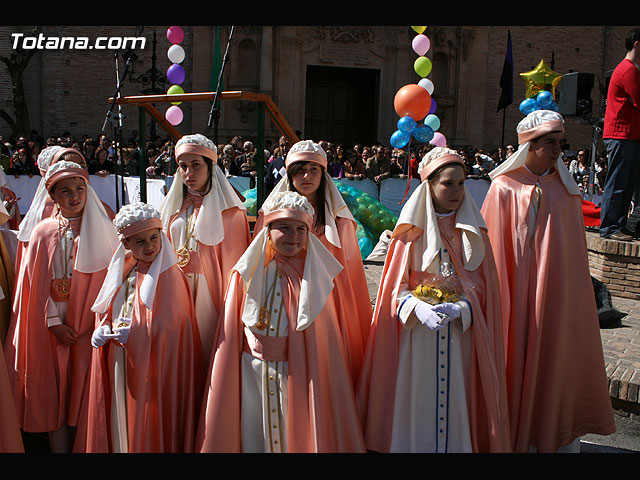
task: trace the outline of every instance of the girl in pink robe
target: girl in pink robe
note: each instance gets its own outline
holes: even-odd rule
[[[250,231],[245,208],[238,195],[217,165],[217,151],[215,145],[202,134],[183,136],[176,144],[175,152],[178,168],[169,191],[161,207],[163,228],[177,252],[180,267],[187,276],[192,292],[206,367],[212,354],[212,346],[222,308],[224,293],[232,267],[250,244]]]
[[[616,431],[613,416],[604,364],[595,296],[589,271],[580,193],[561,158],[559,142],[564,132],[563,118],[558,113],[544,110],[530,113],[518,126],[520,148],[491,173],[492,183],[482,207],[496,261],[500,283],[507,375],[507,385],[513,450],[526,453],[532,449],[541,452],[579,451],[579,437],[587,433],[606,435]]]
[[[5,348],[5,354],[20,426],[26,432],[49,432],[51,449],[55,452],[69,452],[74,438],[74,431],[86,409],[91,351],[90,339],[94,328],[94,316],[90,309],[101,287],[111,255],[118,243],[117,234],[100,201],[88,182],[88,172],[74,163],[62,161],[50,168],[45,179],[47,190],[60,206],[59,213],[38,223],[33,230],[16,281],[16,292],[13,315]]]
[[[17,245],[15,255],[15,272],[19,271],[21,259],[27,247],[30,236],[33,229],[42,219],[57,215],[56,205],[48,194],[45,184],[46,173],[51,166],[62,160],[76,163],[86,169],[86,161],[84,157],[78,150],[71,148],[67,148],[57,145],[44,148],[38,156],[38,168],[42,177],[34,195],[31,205],[20,224],[17,236]],[[109,218],[112,220],[115,215],[111,207],[107,203],[101,202]]]
[[[190,289],[184,274],[177,265],[177,259],[171,245],[163,232],[159,213],[151,206],[138,203],[124,206],[114,220],[122,239],[122,244],[114,254],[107,276],[93,309],[96,313],[98,325],[93,335],[93,353],[88,420],[87,453],[192,453],[204,379],[202,352]]]
[[[274,188],[270,196],[285,191],[296,191],[309,199],[315,209],[313,232],[344,268],[336,279],[335,301],[339,312],[340,327],[353,378],[356,382],[362,366],[362,360],[371,322],[372,310],[365,273],[356,233],[356,223],[333,180],[327,172],[327,157],[321,146],[309,140],[304,140],[293,145],[287,155],[285,162],[287,173]],[[261,231],[263,224],[263,212],[259,211],[254,231],[254,235]],[[313,184],[314,172],[304,172],[315,168],[319,170],[319,174],[314,174],[320,183]],[[304,183],[309,183],[312,187],[307,187]]]
[[[364,366],[356,392],[367,449],[377,452],[482,453],[510,452],[498,281],[489,242],[480,213],[464,185],[464,161],[450,149],[434,148],[423,160],[420,171],[423,182],[407,202],[400,215],[389,246],[378,292]],[[442,304],[434,299],[423,300],[415,290],[423,284],[439,287],[448,280],[456,293]],[[441,184],[451,191],[446,196],[436,195]]]
[[[304,197],[293,192],[280,192],[265,202],[265,225],[234,268],[225,299],[225,306],[210,367],[197,440],[198,452],[284,452],[311,453],[364,452],[364,445],[356,408],[352,381],[345,351],[341,340],[336,308],[334,279],[342,267],[311,232],[313,209]],[[285,253],[274,238],[274,231],[283,231],[278,221],[297,232],[296,247]]]

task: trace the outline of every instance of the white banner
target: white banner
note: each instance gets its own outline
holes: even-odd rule
[[[368,179],[362,180],[339,179],[342,183],[368,193],[378,200],[386,207],[397,215],[408,198],[419,184],[419,180],[413,178],[407,186],[407,179],[389,178],[382,181],[379,192],[375,182]],[[117,184],[115,175],[103,177],[92,175],[90,179],[90,183],[101,200],[107,203],[113,210],[117,212],[116,203],[120,205],[132,203],[140,200],[140,177],[118,177]],[[6,175],[4,179],[19,199],[18,205],[22,215],[28,210],[41,178],[37,176],[30,177],[25,175],[17,177]],[[147,203],[159,208],[171,185],[173,176],[165,179],[146,179]],[[485,180],[467,179],[466,185],[480,209],[490,185],[489,181]],[[229,182],[241,193],[250,188],[250,177],[228,177]],[[118,193],[116,198],[116,187]]]

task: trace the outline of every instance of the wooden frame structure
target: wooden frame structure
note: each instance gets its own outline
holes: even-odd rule
[[[183,102],[213,102],[216,97],[216,92],[205,92],[203,93],[195,93],[152,95],[120,97],[115,99],[115,105],[129,105],[138,107],[140,146],[141,151],[140,164],[140,187],[141,201],[146,202],[146,152],[145,148],[146,140],[146,112],[176,141],[184,135],[165,118],[163,114],[153,104]],[[258,173],[256,182],[257,190],[258,207],[262,204],[264,197],[263,171],[264,167],[264,115],[266,111],[281,134],[287,138],[292,145],[299,140],[296,134],[269,95],[243,91],[226,91],[220,93],[220,100],[242,100],[258,102],[257,153],[256,161]],[[110,98],[109,103],[114,102],[114,98]]]

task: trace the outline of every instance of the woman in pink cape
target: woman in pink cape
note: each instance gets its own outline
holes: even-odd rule
[[[595,296],[589,270],[580,191],[560,157],[564,126],[562,116],[554,111],[538,110],[526,116],[517,127],[520,148],[491,173],[492,183],[482,207],[497,264],[501,295],[512,443],[515,452],[579,451],[579,437],[587,433],[606,435],[615,431],[604,364]]]
[[[122,207],[114,221],[122,240],[111,261],[105,281],[93,307],[97,317],[97,326],[92,338],[93,356],[88,414],[87,452],[106,453],[192,453],[204,377],[202,353],[190,290],[185,276],[178,266],[174,250],[163,232],[159,213],[151,206],[139,202]]]
[[[180,266],[187,276],[192,292],[206,366],[212,354],[212,346],[223,303],[224,292],[231,269],[250,243],[250,231],[245,208],[238,195],[217,165],[217,149],[211,140],[200,134],[183,136],[176,144],[175,153],[178,168],[169,191],[161,207],[163,228],[176,251]]]
[[[101,287],[111,256],[117,245],[117,234],[100,201],[88,182],[88,172],[73,162],[60,161],[48,170],[45,180],[48,192],[56,204],[59,213],[39,222],[33,230],[16,281],[16,292],[13,315],[5,348],[5,355],[20,425],[25,432],[48,432],[52,452],[69,452],[73,443],[75,430],[86,408],[91,352],[90,340],[94,327],[94,315],[90,309]]]
[[[436,147],[425,156],[420,166],[421,184],[404,206],[393,233],[382,274],[362,375],[358,384],[357,395],[367,449],[378,452],[478,452],[510,452],[500,317],[499,289],[494,261],[480,212],[464,186],[465,172],[463,159],[452,150]],[[439,300],[428,293],[434,289],[447,294]]]
[[[225,306],[210,367],[197,440],[198,452],[307,452],[364,452],[364,445],[356,408],[352,381],[337,321],[334,280],[343,267],[311,232],[313,209],[306,198],[294,192],[279,192],[264,202],[264,226],[234,268],[225,299]]]
[[[360,372],[364,350],[371,322],[372,310],[365,273],[356,233],[356,222],[327,170],[327,155],[320,145],[310,140],[303,140],[293,145],[287,155],[285,162],[287,173],[274,188],[270,196],[285,191],[295,191],[306,197],[311,202],[315,212],[312,232],[342,265],[343,269],[336,279],[335,299],[339,314],[339,321],[354,382],[357,381]],[[255,226],[254,235],[261,231],[263,223],[263,214],[260,210]]]

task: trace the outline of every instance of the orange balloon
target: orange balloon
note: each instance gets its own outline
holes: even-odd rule
[[[431,105],[431,97],[427,90],[418,84],[409,84],[398,90],[394,99],[394,107],[397,113],[400,117],[409,116],[415,120],[418,121],[426,117],[429,112]]]

